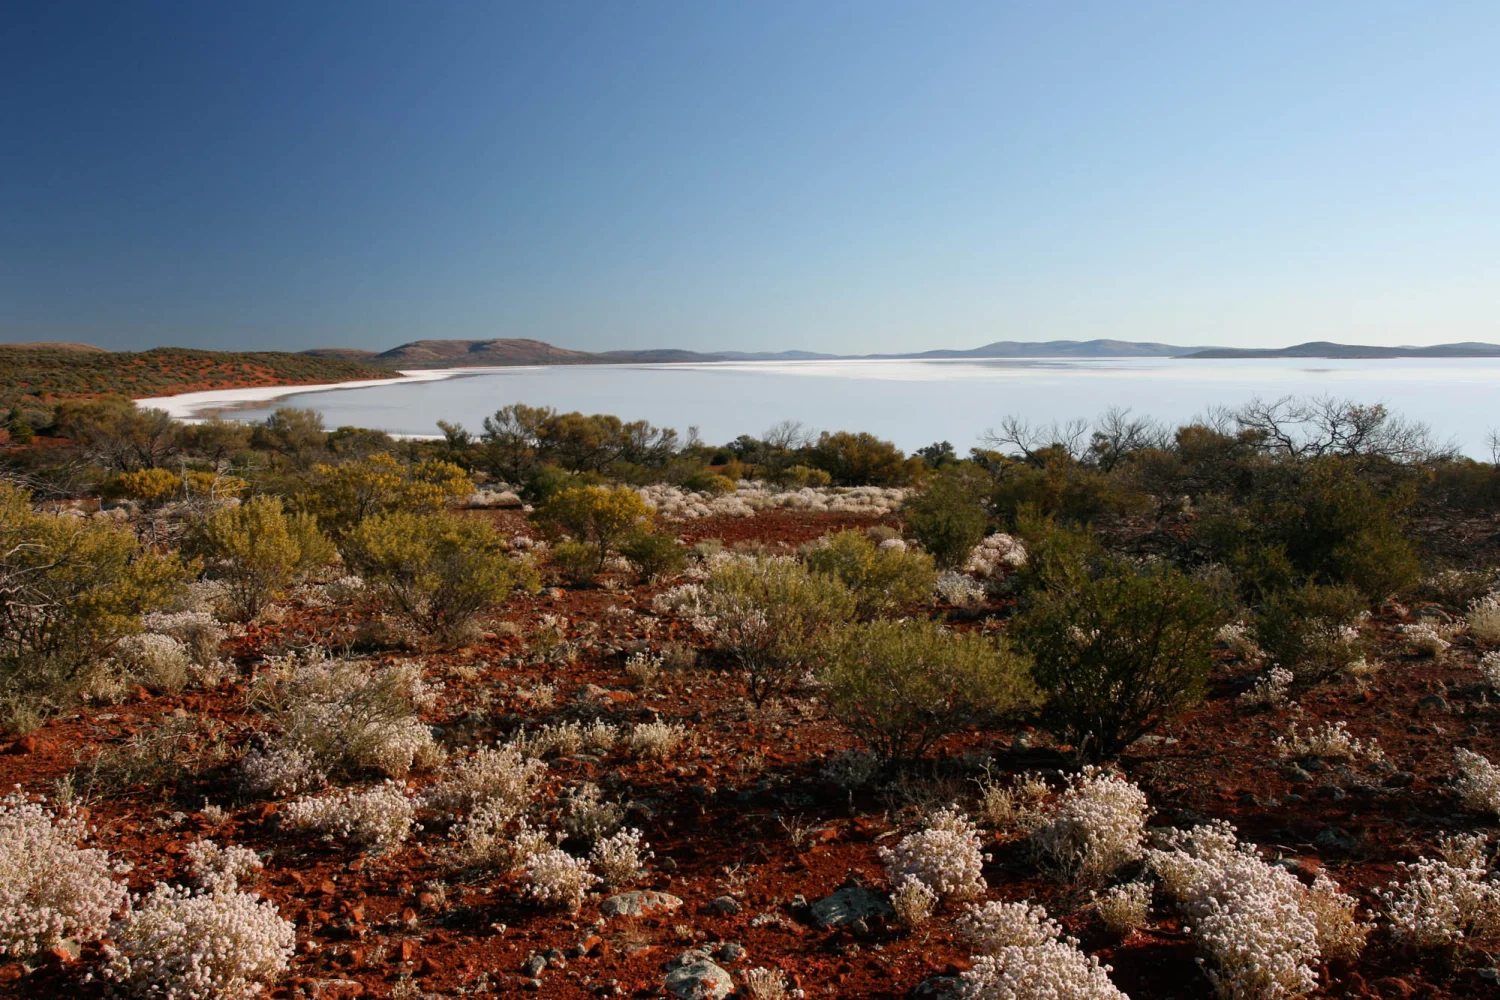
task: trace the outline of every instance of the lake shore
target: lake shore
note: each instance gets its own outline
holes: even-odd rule
[[[219,389],[189,392],[166,396],[135,398],[136,405],[163,410],[174,418],[188,422],[200,421],[214,414],[273,401],[292,395],[376,386],[439,381],[483,370],[479,369],[435,369],[431,370],[402,371],[398,378],[358,380],[318,384],[289,384]]]

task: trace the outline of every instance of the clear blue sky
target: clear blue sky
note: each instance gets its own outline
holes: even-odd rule
[[[1492,2],[1099,3],[655,2],[56,2],[8,3],[0,29],[0,340],[71,339],[119,348],[174,344],[223,348],[385,347],[420,337],[531,336],[574,348],[814,349],[853,352],[976,346],[994,340],[1117,338],[1191,344],[1275,345],[1315,339],[1391,344],[1500,339],[1500,13]]]

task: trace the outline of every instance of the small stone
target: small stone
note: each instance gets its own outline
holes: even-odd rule
[[[743,946],[735,942],[724,942],[713,953],[715,958],[721,961],[730,962],[738,961],[744,958],[746,951]]]
[[[1341,788],[1335,785],[1326,784],[1317,786],[1314,790],[1314,797],[1332,801],[1340,801],[1346,798],[1346,792]]]
[[[723,895],[711,901],[707,907],[710,913],[726,916],[733,916],[739,914],[742,909],[741,904],[731,896]]]
[[[536,978],[547,968],[547,960],[540,955],[533,954],[522,967],[523,974],[531,978]]]
[[[857,921],[866,921],[877,916],[889,916],[894,912],[884,895],[862,887],[845,887],[812,905],[810,914],[814,922],[821,928],[826,930],[851,924]]]
[[[1419,711],[1429,712],[1446,713],[1450,711],[1449,703],[1443,696],[1436,694],[1431,694],[1421,698],[1418,702]]]
[[[735,989],[730,973],[705,957],[679,966],[666,975],[664,985],[668,992],[681,1000],[723,1000]]]
[[[609,897],[601,904],[600,913],[607,917],[623,916],[632,917],[643,916],[658,912],[675,910],[684,904],[679,897],[654,890],[633,890]]]

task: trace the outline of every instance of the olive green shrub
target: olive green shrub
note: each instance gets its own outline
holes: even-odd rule
[[[331,542],[320,532],[315,517],[306,513],[287,513],[279,496],[256,496],[240,504],[217,507],[191,526],[184,547],[203,558],[211,575],[226,584],[229,616],[242,620],[252,619],[267,605],[279,599],[297,576],[332,562],[337,554]]]
[[[1365,595],[1354,585],[1328,586],[1305,584],[1299,587],[1275,593],[1261,603],[1253,623],[1254,638],[1269,660],[1293,672],[1300,682],[1313,683],[1333,678],[1364,654],[1366,648],[1357,629],[1366,608]]]
[[[565,489],[555,493],[533,512],[533,519],[555,535],[567,534],[575,541],[588,545],[594,550],[594,573],[602,570],[610,552],[615,551],[622,540],[648,526],[652,518],[652,511],[635,491],[627,487],[582,486]]]
[[[826,697],[836,717],[885,761],[911,761],[922,757],[938,740],[966,726],[1034,704],[1038,699],[1027,658],[1002,641],[992,641],[980,635],[954,633],[931,621],[881,620],[847,627],[832,634],[821,649],[821,678],[826,686]]]
[[[867,534],[857,530],[845,530],[827,536],[805,549],[804,559],[809,569],[816,573],[830,575],[840,580],[854,594],[857,615],[868,617],[888,612],[902,605],[925,600],[931,595],[936,579],[933,557],[924,552],[908,549],[897,541],[878,546]]]
[[[473,482],[462,468],[449,462],[436,460],[404,465],[387,453],[381,452],[337,465],[319,464],[313,468],[306,489],[297,499],[299,508],[317,516],[319,524],[337,540],[367,517],[394,512],[421,514],[440,512],[473,494]]]
[[[669,577],[679,574],[686,568],[690,555],[688,550],[676,537],[644,531],[636,531],[624,538],[619,545],[619,551],[636,569],[644,581]]]
[[[989,478],[978,468],[967,466],[950,466],[931,477],[922,490],[907,500],[902,511],[908,531],[931,554],[941,569],[961,569],[974,548],[984,536],[989,521],[982,499],[990,487]]]

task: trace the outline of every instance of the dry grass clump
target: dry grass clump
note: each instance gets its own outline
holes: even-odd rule
[[[1106,927],[1114,934],[1124,937],[1147,924],[1152,892],[1150,885],[1144,882],[1133,882],[1113,887],[1095,898],[1094,905]]]
[[[538,759],[527,757],[515,745],[503,744],[492,748],[482,748],[456,762],[448,771],[425,795],[425,806],[444,816],[455,817],[487,803],[518,817],[528,808],[539,790],[548,766]]]
[[[658,719],[648,723],[640,723],[634,726],[624,740],[625,748],[630,755],[637,758],[661,760],[666,757],[683,744],[688,735],[687,729],[680,724],[664,722]]]
[[[1003,785],[987,776],[981,783],[978,813],[984,824],[1001,833],[1018,832],[1029,835],[1043,820],[1045,811],[1043,807],[1052,790],[1040,775],[1028,773],[1017,776],[1010,786]]]
[[[786,977],[781,971],[763,967],[755,967],[745,971],[743,975],[743,992],[753,1000],[785,1000],[789,995]]]
[[[1275,739],[1272,746],[1280,757],[1315,757],[1344,760],[1364,760],[1374,764],[1384,759],[1383,751],[1375,740],[1362,741],[1349,734],[1346,722],[1325,723],[1315,729],[1309,727],[1305,734],[1300,732],[1295,724],[1291,726],[1287,737]]]
[[[923,924],[933,915],[939,901],[937,895],[915,876],[908,874],[903,877],[890,897],[891,904],[897,919],[901,925],[909,929],[915,928]]]
[[[602,791],[596,784],[586,782],[574,791],[568,799],[561,821],[562,827],[571,838],[592,844],[618,830],[624,818],[624,811],[618,804],[604,800]]]
[[[1500,591],[1474,600],[1467,611],[1466,620],[1470,636],[1478,643],[1489,646],[1500,646]]]

